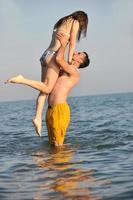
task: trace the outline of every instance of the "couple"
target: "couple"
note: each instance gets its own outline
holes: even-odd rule
[[[69,92],[72,88],[79,80],[79,75],[78,68],[83,68],[89,65],[89,59],[87,53],[83,52],[84,53],[74,53],[76,38],[80,39],[80,36],[82,32],[86,33],[88,19],[86,14],[82,11],[78,11],[74,13],[61,19],[55,24],[53,32],[52,39],[51,43],[49,47],[44,53],[40,59],[42,68],[42,82],[27,79],[20,75],[7,80],[8,83],[17,83],[27,85],[41,91],[37,100],[37,104],[36,115],[33,121],[36,131],[40,136],[41,126],[41,122],[42,112],[46,96],[48,94],[48,109],[46,115],[46,121],[48,132],[49,141],[51,145],[57,146],[62,145],[64,141],[64,137],[69,123],[70,117],[70,110],[66,100]],[[68,43],[69,45],[68,62],[65,61],[64,56],[65,50]]]

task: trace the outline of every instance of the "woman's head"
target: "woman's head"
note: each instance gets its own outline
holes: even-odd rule
[[[78,39],[79,41],[82,33],[85,37],[87,32],[88,19],[88,15],[83,11],[77,11],[73,13],[60,19],[55,25],[54,28],[58,28],[61,24],[62,26],[62,23],[66,21],[67,19],[71,18],[78,21],[79,23],[79,28],[77,40]]]
[[[77,11],[73,13],[72,12],[71,16],[73,19],[78,21],[79,23],[79,30],[78,39],[79,41],[82,33],[85,37],[87,32],[88,19],[88,15],[83,11]]]

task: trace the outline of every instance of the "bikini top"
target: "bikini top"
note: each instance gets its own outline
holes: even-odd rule
[[[58,31],[63,33],[67,36],[70,37],[70,33],[64,32],[66,31],[62,29],[58,29],[56,28],[52,30],[54,31],[52,32],[57,32]]]
[[[70,38],[70,33],[69,32],[66,32],[66,30],[64,28],[55,28],[53,29],[53,32],[61,32],[63,33]],[[66,22],[66,25],[65,25],[66,29],[68,28],[68,23]],[[71,27],[73,26],[73,22],[75,21],[71,18],[72,21],[72,24]],[[70,31],[72,31],[70,30]],[[70,28],[71,29],[71,28]]]

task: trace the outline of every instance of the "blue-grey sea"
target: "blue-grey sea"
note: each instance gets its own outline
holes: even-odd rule
[[[35,100],[8,102],[1,102],[0,105],[0,200],[75,200],[133,200],[133,93],[118,94],[102,95],[78,97],[72,97],[68,99],[71,109],[71,122],[65,140],[65,145],[61,148],[53,148],[49,146],[45,121],[45,116],[46,108],[44,112],[42,138],[38,138],[35,132],[31,120],[35,112]]]

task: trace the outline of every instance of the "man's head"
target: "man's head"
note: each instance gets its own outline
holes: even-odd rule
[[[85,52],[75,52],[73,56],[73,59],[72,64],[73,64],[78,68],[83,68],[87,67],[90,63],[90,60],[88,54]]]

